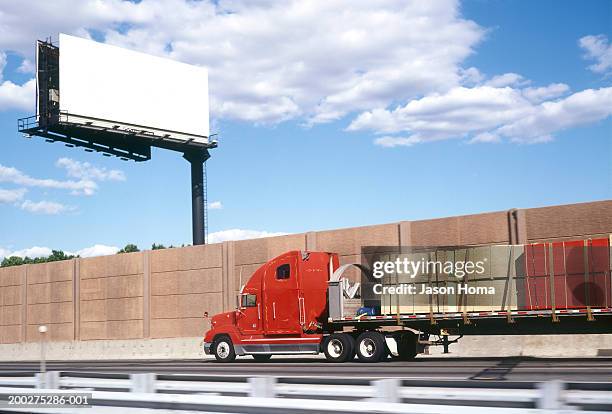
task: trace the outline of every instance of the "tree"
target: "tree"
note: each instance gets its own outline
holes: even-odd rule
[[[59,250],[52,250],[52,254],[47,257],[41,257],[31,258],[27,256],[23,258],[15,256],[8,257],[3,259],[0,265],[0,267],[18,266],[25,264],[34,264],[51,262],[72,259],[78,256],[70,255],[66,255],[63,251]]]
[[[140,251],[136,245],[134,244],[127,244],[124,248],[119,251],[118,253],[129,253],[138,252]]]
[[[152,246],[152,250],[159,250],[166,249],[166,248],[163,244],[159,244],[153,243]],[[170,247],[172,247],[171,245]]]
[[[16,266],[24,264],[24,259],[20,257],[14,256],[10,256],[12,257],[7,257],[3,259],[1,264],[0,266],[3,267]]]

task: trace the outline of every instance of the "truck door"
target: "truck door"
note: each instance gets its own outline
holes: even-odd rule
[[[261,333],[261,308],[260,299],[256,293],[257,292],[246,292],[240,295],[240,305],[237,314],[237,324],[241,333],[246,334],[254,334]]]
[[[297,260],[295,256],[291,255],[287,255],[271,262],[266,270],[264,277],[264,300],[265,326],[266,334],[292,334],[301,333],[297,275]]]

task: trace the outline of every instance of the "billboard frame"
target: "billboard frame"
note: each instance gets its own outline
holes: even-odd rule
[[[86,116],[60,111],[59,80],[59,47],[52,44],[50,40],[36,42],[36,115],[18,119],[18,129],[27,139],[36,136],[44,138],[48,143],[61,142],[68,147],[81,147],[87,152],[99,152],[108,157],[115,156],[125,161],[132,160],[139,162],[150,160],[152,147],[170,150],[182,153],[184,158],[190,163],[191,171],[193,245],[206,244],[207,231],[206,172],[205,163],[210,157],[209,150],[218,147],[218,141],[210,138],[216,135],[204,136]]]

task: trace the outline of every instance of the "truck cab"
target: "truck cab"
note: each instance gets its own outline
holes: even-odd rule
[[[268,360],[272,354],[315,354],[320,353],[324,327],[328,320],[327,299],[328,279],[339,266],[338,254],[324,252],[290,251],[269,261],[256,270],[239,292],[236,310],[215,315],[211,320],[211,329],[205,334],[204,349],[207,354],[214,354],[217,360],[224,362],[232,361],[238,355],[251,355],[257,360]]]

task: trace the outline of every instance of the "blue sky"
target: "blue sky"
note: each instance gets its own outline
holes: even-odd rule
[[[612,198],[612,87],[612,54],[608,41],[612,36],[612,4],[608,1],[571,2],[541,1],[442,1],[432,7],[405,6],[393,1],[351,2],[352,12],[343,20],[332,6],[322,4],[306,10],[294,3],[245,5],[240,2],[192,5],[176,0],[130,3],[108,0],[106,9],[77,9],[72,15],[36,21],[51,12],[43,2],[32,1],[24,9],[0,2],[0,11],[13,19],[0,17],[0,49],[6,57],[0,85],[0,176],[0,256],[38,246],[96,255],[131,242],[148,249],[152,243],[178,244],[191,242],[189,168],[179,154],[156,149],[147,163],[125,162],[35,139],[24,139],[16,132],[16,119],[34,113],[27,65],[35,39],[60,31],[99,39],[115,44],[210,67],[213,132],[220,133],[220,143],[208,163],[209,200],[222,206],[209,212],[210,231],[215,240],[373,224]],[[373,26],[364,40],[360,22]],[[51,185],[27,179],[53,179],[60,184]],[[263,31],[258,23],[264,20],[276,23]],[[1,40],[3,33],[13,33],[9,40]],[[205,33],[198,21],[209,22]],[[83,251],[96,244],[108,247]],[[241,18],[239,27],[227,20]],[[66,0],[57,7],[71,7]]]

